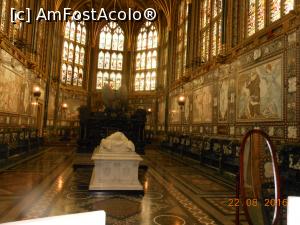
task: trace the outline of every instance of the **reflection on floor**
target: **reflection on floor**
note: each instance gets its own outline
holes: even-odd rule
[[[0,173],[0,222],[4,222],[56,215],[99,210],[105,210],[107,214],[107,225],[113,225],[149,225],[156,224],[160,225],[234,224],[235,208],[229,206],[229,199],[234,197],[234,187],[221,180],[219,175],[208,169],[202,168],[195,162],[180,159],[161,152],[153,147],[147,147],[144,163],[148,166],[148,170],[140,169],[139,177],[144,186],[145,195],[130,195],[123,193],[88,192],[88,186],[92,168],[79,168],[73,172],[72,161],[74,157],[74,149],[63,147],[48,148],[43,154],[26,162]]]

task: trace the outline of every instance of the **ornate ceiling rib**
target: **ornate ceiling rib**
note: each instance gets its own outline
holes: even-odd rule
[[[153,0],[153,1],[163,12],[165,16],[167,21],[168,29],[170,31],[172,27],[171,25],[172,23],[172,18],[176,3],[176,0]]]
[[[168,30],[172,30],[172,19],[176,3],[176,0],[82,0],[56,0],[54,6],[56,10],[62,10],[63,7],[69,7],[75,10],[89,10],[93,8],[96,10],[100,10],[102,8],[109,10],[125,10],[131,8],[137,10],[143,10],[150,7],[159,10],[163,13],[165,17],[167,22]],[[107,21],[98,22],[92,21],[90,24],[92,32],[92,46],[96,46],[95,45],[97,41],[97,37],[100,31],[106,22]],[[122,24],[122,26],[125,30],[124,31],[129,34],[128,37],[131,38],[135,31],[136,27],[134,21],[130,21]],[[133,42],[129,39],[129,43]]]

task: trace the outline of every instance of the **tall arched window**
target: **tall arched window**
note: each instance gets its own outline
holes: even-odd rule
[[[258,31],[263,29],[268,24],[276,21],[294,9],[294,0],[248,0],[247,3],[247,36],[251,36]]]
[[[222,41],[221,43],[222,29],[222,10],[223,12],[222,0],[205,0],[201,2],[200,13],[200,37],[201,35],[200,42],[201,58],[202,62],[206,62],[212,57],[217,56],[221,51]]]
[[[266,23],[265,16],[265,11],[266,9],[265,0],[249,0],[248,3],[248,36],[254,35],[253,34],[257,31],[262,30],[265,26],[265,21]]]
[[[20,11],[23,7],[24,9],[25,1],[17,0],[12,1],[5,0],[1,0],[0,3],[0,31],[7,34],[11,40],[15,41],[18,37],[20,35],[20,31],[24,28],[23,23],[11,23],[10,20],[10,9],[13,8],[17,11]]]
[[[109,84],[113,89],[119,89],[121,85],[122,81],[123,61],[124,39],[124,35],[123,31],[119,25],[115,22],[110,22],[101,30],[99,38],[99,48],[98,59],[97,72],[96,89],[101,90],[105,84]]]
[[[8,17],[7,12],[8,10],[7,9],[8,7],[7,0],[3,0],[1,6],[1,14],[0,29],[1,31],[5,31],[6,26],[7,22],[8,19],[6,18]]]
[[[77,23],[73,21],[68,21],[65,27],[64,37],[63,50],[62,58],[61,75],[61,83],[69,85],[77,86],[81,87],[83,82],[84,72],[85,53],[86,39],[86,28],[84,22]]]
[[[187,54],[187,43],[188,23],[188,6],[185,0],[182,0],[180,4],[179,9],[177,25],[177,36],[176,57],[176,75],[175,79],[178,79],[184,74],[185,70]]]
[[[134,87],[135,91],[152,91],[156,90],[156,80],[157,58],[158,34],[157,30],[153,23],[147,21],[140,30],[137,37],[136,54],[135,72]]]

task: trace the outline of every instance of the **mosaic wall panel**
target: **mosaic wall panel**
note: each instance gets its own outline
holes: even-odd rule
[[[196,123],[208,123],[212,122],[212,114],[213,94],[213,87],[211,86],[205,86],[195,91],[194,90],[193,99],[193,122]]]
[[[184,123],[190,123],[191,119],[192,111],[193,104],[192,106],[193,98],[193,88],[192,83],[187,83],[189,84],[184,85],[183,90],[184,88],[184,95],[186,96],[186,100],[185,102],[183,115],[184,117]]]
[[[220,81],[219,82],[219,96],[218,94],[219,101],[218,117],[220,122],[227,122],[228,120],[228,116],[229,110],[228,105],[229,107],[229,79],[224,79]]]
[[[237,120],[242,121],[254,121],[277,120],[282,120],[282,103],[283,105],[282,96],[282,57],[269,61],[246,70],[240,73],[238,77],[237,92]]]
[[[180,123],[180,111],[181,113],[180,107],[179,107],[177,102],[178,96],[176,95],[172,96],[170,98],[169,116],[169,120],[171,124],[176,123]]]
[[[1,64],[0,69],[1,78],[0,81],[0,111],[9,113],[24,114],[30,114],[31,90],[32,88],[30,83],[26,80],[21,75],[16,73],[11,69]]]
[[[54,89],[50,89],[49,97],[48,108],[48,119],[54,119],[55,109],[55,103],[56,93]]]
[[[205,135],[240,137],[250,130],[257,126],[268,133],[271,137],[277,140],[287,139],[290,141],[298,141],[300,137],[299,121],[300,119],[300,90],[299,86],[300,68],[300,52],[299,50],[300,30],[297,30],[266,43],[258,48],[250,50],[245,54],[240,56],[230,64],[225,64],[212,68],[210,72],[206,73],[200,70],[194,72],[196,78],[189,83],[193,87],[184,90],[192,90],[192,93],[184,93],[189,100],[186,102],[192,106],[189,113],[191,118],[187,120],[189,114],[185,114],[186,128],[185,130],[190,133]],[[173,121],[177,123],[170,123],[169,131],[180,131],[180,117],[173,114]],[[178,105],[174,96],[179,94],[181,90],[171,92],[170,99],[173,113],[177,110]],[[185,113],[189,109],[185,108]]]
[[[161,100],[158,105],[158,124],[160,125],[164,125],[165,121],[165,114],[166,106],[165,101]]]

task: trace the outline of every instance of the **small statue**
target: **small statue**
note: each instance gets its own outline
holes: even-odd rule
[[[118,152],[135,152],[135,147],[133,143],[129,140],[127,138],[124,134],[120,132],[116,132],[108,137],[101,140],[100,147],[100,151],[120,153]]]

